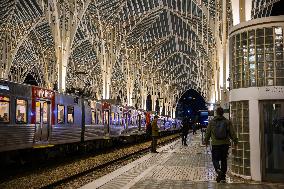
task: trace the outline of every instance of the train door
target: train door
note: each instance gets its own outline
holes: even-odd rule
[[[128,114],[129,113],[125,112],[123,118],[124,116],[124,127],[127,132],[128,129]]]
[[[109,134],[110,132],[110,111],[108,110],[104,110],[103,114],[104,116],[104,122],[105,134]]]
[[[50,101],[41,100],[37,100],[36,103],[36,108],[35,115],[36,119],[35,123],[36,125],[35,138],[35,142],[41,142],[48,141],[50,129],[51,121],[51,116],[50,118],[51,113],[51,109],[50,105],[51,105]]]
[[[284,100],[279,100],[277,101],[260,101],[260,121],[261,127],[262,149],[262,160],[263,180],[268,181],[272,181],[279,182],[284,180],[284,163],[283,159],[284,155]]]
[[[138,130],[141,131],[141,123],[142,119],[141,118],[141,114],[138,114]]]

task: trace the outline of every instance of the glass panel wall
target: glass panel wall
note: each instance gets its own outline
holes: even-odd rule
[[[248,101],[239,101],[235,102],[231,102],[231,120],[234,128],[237,134],[237,136],[239,140],[239,142],[237,146],[232,146],[232,157],[233,155],[231,167],[232,165],[232,171],[235,173],[242,175],[250,176],[250,154],[249,133],[249,108]]]
[[[284,77],[283,34],[283,27],[267,27],[265,28],[260,28],[246,31],[239,33],[235,35],[230,38],[231,46],[231,87],[232,89],[241,88],[251,87],[272,86],[284,86]]]

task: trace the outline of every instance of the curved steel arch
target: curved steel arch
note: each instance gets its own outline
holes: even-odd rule
[[[187,58],[193,62],[195,62],[195,60],[191,60],[193,59],[185,53],[180,51],[178,51],[171,53],[170,56],[166,57],[165,60],[161,61],[159,66],[160,68],[156,70],[155,71],[154,73],[161,69],[161,65],[162,67],[169,59],[177,54],[180,54],[187,57]],[[182,65],[184,65],[183,63]]]
[[[195,28],[191,27],[191,26],[185,18],[184,20],[184,17],[178,12],[174,10],[168,9],[164,7],[158,9],[160,12],[165,10],[166,11],[170,12],[171,13],[181,19],[190,29],[197,37],[198,40],[195,42],[197,42],[201,45],[200,47],[206,46],[204,45],[206,44],[202,44],[202,40],[203,41],[201,36],[199,35],[198,34],[197,30]],[[143,31],[144,34],[139,37],[137,41],[148,31],[143,30],[145,29],[146,28],[142,28],[140,29],[145,31]],[[144,18],[142,20],[147,18],[147,15],[144,15]],[[203,52],[206,52],[204,48]],[[198,22],[195,23],[198,24]],[[172,29],[174,28],[169,28]],[[156,11],[155,9],[154,11]],[[135,42],[137,43],[139,42]]]

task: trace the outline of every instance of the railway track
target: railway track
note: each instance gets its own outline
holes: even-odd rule
[[[105,168],[110,166],[114,164],[124,164],[124,161],[128,161],[128,163],[137,157],[148,152],[150,148],[150,141],[142,143],[120,149],[115,150],[112,152],[107,153],[98,155],[74,162],[68,163],[68,164],[39,171],[35,171],[34,173],[9,181],[5,183],[0,183],[0,188],[41,188],[45,189],[50,188],[66,188],[63,186],[75,180],[81,180],[80,178],[91,173],[95,172],[99,172]],[[167,136],[159,139],[158,145],[161,146],[178,139],[180,134],[175,134],[173,135]],[[79,185],[88,184],[86,183],[80,183]],[[104,171],[106,175],[109,172]]]

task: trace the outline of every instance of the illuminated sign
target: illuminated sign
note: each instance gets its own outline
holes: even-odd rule
[[[102,106],[103,109],[110,109],[111,105],[109,103],[105,102],[104,102]]]
[[[38,88],[33,88],[33,92],[34,96],[38,98],[42,98],[51,99],[53,96],[53,92],[49,90]]]
[[[0,96],[0,100],[3,101],[9,101],[9,98],[4,96]]]
[[[9,86],[1,85],[0,84],[0,89],[3,90],[8,90],[9,92]]]

